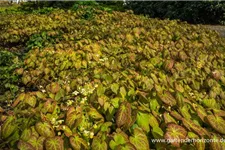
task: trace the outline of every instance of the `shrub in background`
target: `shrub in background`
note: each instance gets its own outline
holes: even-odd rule
[[[137,1],[138,2],[131,1],[127,1],[127,8],[129,8],[133,10],[135,14],[144,14],[149,16],[150,17],[162,18],[179,19],[183,21],[186,21],[190,23],[194,23],[213,24],[224,24],[225,16],[225,2],[208,1],[196,2],[180,2],[182,1],[174,2],[157,2]]]

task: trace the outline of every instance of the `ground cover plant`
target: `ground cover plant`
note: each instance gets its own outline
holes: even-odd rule
[[[177,21],[151,19],[141,16],[134,15],[131,11],[123,12],[114,11],[110,12],[86,6],[78,6],[77,11],[56,9],[46,14],[35,13],[29,14],[0,14],[0,37],[1,57],[12,61],[2,61],[0,68],[12,67],[4,72],[5,76],[0,78],[5,90],[1,90],[0,125],[0,149],[40,150],[44,149],[49,150],[78,150],[90,149],[97,150],[118,149],[125,150],[130,149],[134,150],[163,149],[205,149],[209,147],[214,150],[225,149],[224,142],[212,142],[208,143],[200,142],[183,142],[176,141],[169,143],[151,141],[155,139],[179,140],[186,139],[211,139],[218,140],[224,138],[225,130],[225,91],[224,60],[225,40],[213,31],[208,30],[198,25],[191,25]],[[9,83],[13,88],[4,85]],[[13,82],[9,77],[16,78]]]

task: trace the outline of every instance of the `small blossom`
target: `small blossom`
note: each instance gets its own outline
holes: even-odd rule
[[[61,134],[61,132],[58,132],[58,136],[62,135]]]
[[[84,130],[84,136],[88,136],[90,132],[91,131]]]
[[[91,140],[94,136],[94,132],[91,132],[90,135]]]
[[[43,89],[44,90],[40,90],[44,93],[47,91]]]
[[[63,120],[58,120],[57,122],[60,124],[61,124],[65,121]]]
[[[77,91],[75,91],[71,94],[78,95],[80,93]]]

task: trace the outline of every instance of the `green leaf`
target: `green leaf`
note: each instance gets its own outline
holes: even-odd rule
[[[137,116],[137,120],[136,120],[139,127],[141,127],[145,132],[149,132],[150,130],[149,121],[150,119],[149,114],[144,113],[140,112],[138,112]]]
[[[27,142],[25,142],[21,140],[20,140],[17,145],[18,149],[21,150],[35,150],[35,149],[32,145]]]
[[[116,97],[116,98],[111,99],[111,103],[115,108],[119,108],[119,106],[120,98]]]
[[[225,123],[225,121],[222,117],[211,115],[209,115],[206,117],[209,123],[213,129],[222,134],[225,134],[225,125],[224,127]]]
[[[15,118],[13,116],[9,116],[5,122],[3,124],[1,128],[1,135],[3,139],[5,139],[9,137],[14,131],[16,128],[16,124],[14,122]]]
[[[120,94],[122,97],[124,99],[127,93],[125,87],[120,87]]]
[[[191,120],[191,116],[189,112],[188,104],[184,105],[184,106],[180,108],[180,111],[182,115],[184,118],[189,120],[190,118]]]
[[[21,139],[24,141],[28,141],[32,135],[32,133],[31,129],[26,129],[22,132]]]
[[[163,137],[164,133],[160,127],[156,126],[154,127],[153,128],[152,133],[153,137],[157,139],[161,139]]]
[[[44,146],[44,142],[46,138],[41,136],[42,137],[31,136],[27,142],[33,146],[36,150],[43,150]]]
[[[48,138],[45,140],[45,146],[46,150],[64,150],[64,142],[62,138],[57,136],[58,137],[54,137]]]
[[[177,147],[180,147],[180,142],[177,140],[184,139],[185,139],[187,135],[187,132],[183,127],[173,123],[169,123],[171,124],[168,124],[166,134],[165,132],[164,138],[169,140],[173,142],[171,144]],[[175,141],[172,141],[173,140]]]
[[[64,97],[65,93],[66,92],[62,89],[61,89],[56,93],[55,98],[56,102],[57,101],[63,97]]]
[[[107,150],[108,148],[107,144],[104,140],[103,142],[99,137],[95,137],[94,136],[93,141],[91,146],[92,150]]]
[[[119,85],[119,84],[114,83],[112,84],[111,85],[111,89],[116,95],[118,93]]]
[[[157,111],[160,106],[157,100],[155,99],[151,99],[150,102],[150,106],[151,110]]]
[[[116,149],[116,147],[120,145],[124,145],[125,143],[129,142],[128,137],[124,132],[116,132],[118,133],[114,133],[113,137],[113,141],[112,139],[109,143],[110,148],[112,149]]]
[[[218,104],[215,99],[203,99],[203,101],[202,102],[205,107],[219,109],[220,108]]]
[[[99,97],[103,95],[104,95],[105,91],[105,87],[101,84],[99,86],[98,84],[97,90],[97,94]]]
[[[128,124],[132,121],[131,114],[131,107],[130,103],[126,102],[125,102],[121,103],[121,104],[117,112],[116,117],[116,123],[117,127],[125,126],[130,125]]]
[[[177,124],[175,119],[171,116],[170,115],[168,112],[165,112],[163,115],[164,119],[166,124],[171,123],[173,123]]]
[[[35,107],[36,103],[36,101],[37,101],[35,96],[28,94],[26,94],[24,101],[32,107]]]
[[[148,138],[147,137],[145,133],[141,128],[135,128],[134,131],[133,137],[132,135],[129,139],[132,145],[133,144],[136,148],[138,150],[148,150],[150,149],[149,144]]]
[[[42,136],[47,137],[54,137],[55,135],[55,133],[52,127],[49,123],[45,122],[38,122],[37,124],[36,122],[35,128],[38,133]]]

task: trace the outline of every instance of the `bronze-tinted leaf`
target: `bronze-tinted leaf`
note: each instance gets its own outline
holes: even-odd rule
[[[16,128],[16,124],[14,123],[15,119],[13,116],[9,116],[6,120],[1,127],[1,137],[4,139],[8,138],[14,131]]]
[[[168,112],[165,112],[163,115],[164,119],[166,124],[171,123],[173,123],[177,124],[175,119],[171,116],[170,115]]]
[[[71,145],[74,150],[84,150],[88,149],[88,145],[86,141],[80,137],[78,136],[80,135],[73,135],[75,136],[71,136],[69,139]]]
[[[136,148],[138,150],[148,150],[150,149],[149,144],[148,138],[147,137],[145,133],[141,128],[135,128],[134,131],[133,137],[132,135],[129,139],[132,145],[133,144]]]
[[[35,128],[38,133],[42,136],[47,137],[54,137],[55,135],[55,133],[52,126],[48,123],[46,122],[38,122],[37,124],[36,122]]]
[[[48,150],[64,150],[64,142],[62,138],[57,136],[58,137],[54,137],[48,138],[45,140],[45,149]]]
[[[177,102],[176,101],[176,100],[172,95],[170,92],[166,91],[162,94],[158,94],[158,95],[162,101],[166,104],[170,106],[175,106]]]
[[[211,115],[209,115],[205,118],[207,118],[207,120],[213,129],[222,134],[225,134],[225,125],[224,127],[225,123],[225,121],[222,117]]]
[[[222,142],[221,138],[217,137],[219,136],[215,134],[212,134],[210,137],[211,141],[212,140],[214,141],[210,142],[210,149],[213,150],[222,150],[223,148],[222,149],[222,144],[221,140]]]
[[[17,145],[18,149],[21,150],[35,150],[35,149],[32,145],[27,142],[25,142],[21,140],[20,140]]]
[[[198,115],[201,119],[204,123],[205,122],[205,118],[207,115],[207,114],[204,108],[200,106],[198,106],[196,110],[196,111]]]
[[[118,127],[124,126],[125,124],[125,126],[130,125],[128,124],[132,121],[131,114],[131,107],[130,103],[126,102],[125,102],[121,103],[121,104],[119,108],[116,115],[116,123]]]
[[[164,64],[164,68],[166,71],[170,71],[173,67],[175,62],[173,61],[175,60],[170,59],[172,60],[166,60]]]
[[[182,120],[184,118],[176,111],[171,111],[170,114],[172,116],[176,119],[178,120]]]
[[[225,117],[225,111],[223,110],[213,109],[213,112],[215,116]]]
[[[180,144],[179,140],[184,139],[186,138],[187,134],[187,132],[183,127],[173,123],[169,123],[171,124],[168,124],[167,128],[167,132],[165,133],[164,138],[169,140],[173,142],[171,144],[177,147],[181,146],[180,145]]]
[[[183,118],[182,121],[183,124],[187,129],[192,131],[196,133],[202,137],[206,136],[205,135],[209,136],[209,135],[208,131],[203,128],[200,126],[194,123],[193,121],[189,120]]]
[[[92,150],[107,150],[108,148],[108,146],[106,142],[101,140],[99,137],[94,137],[92,143],[92,144],[91,146]]]
[[[194,144],[197,149],[198,150],[205,150],[206,146],[204,140],[203,142],[204,139],[203,138],[195,142],[194,143]]]
[[[44,140],[47,138],[40,136],[42,137],[31,136],[27,142],[33,146],[36,150],[43,150],[44,148]]]

